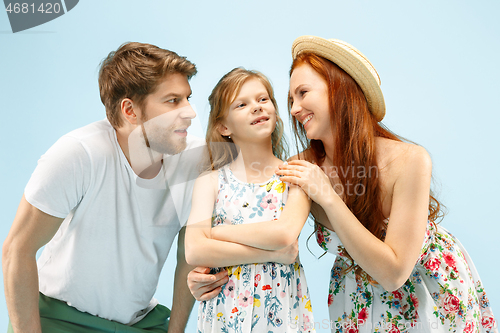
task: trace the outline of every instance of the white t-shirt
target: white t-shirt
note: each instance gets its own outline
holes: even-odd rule
[[[131,325],[143,318],[158,302],[153,298],[161,270],[176,235],[187,220],[191,204],[192,187],[198,171],[198,162],[194,159],[201,156],[200,150],[204,144],[203,140],[188,135],[186,150],[179,154],[164,157],[162,169],[154,179],[140,179],[133,171],[116,139],[116,132],[107,120],[102,120],[71,132],[61,138],[41,157],[35,170],[25,189],[25,197],[30,204],[50,215],[65,219],[56,234],[46,246],[38,261],[39,287],[44,295],[64,301],[79,310],[107,319]]]

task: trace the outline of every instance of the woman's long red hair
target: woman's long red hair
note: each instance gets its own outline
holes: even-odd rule
[[[369,110],[367,102],[363,92],[353,78],[335,64],[326,59],[311,53],[302,53],[294,60],[290,72],[290,76],[294,69],[301,65],[306,64],[310,65],[326,82],[328,89],[331,125],[334,145],[333,158],[333,164],[343,188],[344,199],[347,206],[364,226],[379,239],[384,240],[386,228],[385,218],[382,211],[381,189],[379,183],[375,141],[376,137],[380,137],[398,141],[404,141],[400,137],[390,131],[376,120]],[[295,118],[291,116],[292,126],[297,142],[301,142],[302,150],[309,152],[300,158],[316,161],[320,165],[327,153],[321,140],[308,140],[304,128]],[[429,193],[429,220],[433,221],[442,216],[440,203]],[[372,169],[376,169],[376,175],[371,174]],[[359,274],[361,271],[358,266],[355,273]]]

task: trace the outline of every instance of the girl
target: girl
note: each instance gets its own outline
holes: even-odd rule
[[[224,76],[217,84],[209,98],[211,108],[206,138],[209,149],[211,171],[196,180],[193,192],[192,208],[186,231],[186,259],[190,265],[215,267],[224,266],[229,267],[213,269],[213,273],[223,269],[228,271],[229,281],[214,299],[200,303],[198,322],[198,332],[314,332],[312,311],[303,269],[298,258],[283,264],[246,258],[222,247],[233,242],[279,254],[294,244],[309,214],[310,200],[299,187],[285,185],[274,173],[275,168],[282,163],[285,152],[282,136],[283,128],[271,85],[265,76],[258,72],[237,68]],[[268,230],[264,236],[254,222],[270,221]],[[223,225],[238,225],[234,227],[223,228]],[[212,239],[216,237],[227,242]],[[266,262],[262,264],[252,264],[255,262]]]
[[[294,59],[290,73],[290,112],[293,117],[294,131],[305,149],[299,159],[279,167],[278,173],[283,181],[300,186],[313,201],[312,212],[318,224],[316,234],[319,245],[337,256],[332,270],[328,302],[333,331],[364,332],[384,331],[389,332],[497,332],[496,324],[479,276],[468,254],[458,240],[435,222],[440,215],[440,203],[430,193],[431,161],[427,152],[419,146],[404,142],[379,123],[385,114],[385,106],[377,72],[368,60],[352,46],[339,40],[328,40],[311,36],[302,36],[294,42],[292,49]]]

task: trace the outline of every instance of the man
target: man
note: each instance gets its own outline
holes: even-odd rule
[[[186,276],[191,268],[185,263],[182,225],[186,222],[189,213],[193,174],[196,163],[183,160],[182,153],[203,143],[187,135],[187,130],[195,113],[188,103],[191,92],[188,80],[196,73],[196,67],[184,57],[149,44],[127,43],[108,56],[101,64],[99,83],[101,99],[106,108],[107,118],[71,132],[58,140],[41,158],[26,188],[10,231],[3,246],[3,267],[5,292],[11,325],[9,331],[17,332],[183,332],[194,301],[186,285]],[[161,270],[177,232],[179,237],[172,312],[153,298]],[[37,250],[47,244],[37,263],[35,259]]]

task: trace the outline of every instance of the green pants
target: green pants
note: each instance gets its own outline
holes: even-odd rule
[[[89,332],[114,333],[166,333],[168,329],[168,324],[170,315],[170,311],[166,306],[158,305],[139,322],[131,326],[126,325],[94,316],[84,312],[81,312],[61,301],[46,296],[40,293],[39,303],[42,331],[45,333],[85,333]],[[8,333],[14,333],[9,321]]]

